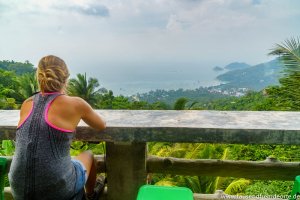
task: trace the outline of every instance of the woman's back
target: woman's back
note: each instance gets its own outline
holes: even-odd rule
[[[81,118],[80,111],[80,102],[79,98],[75,97],[71,97],[66,95],[60,95],[55,98],[51,104],[48,109],[47,116],[47,120],[49,124],[53,125],[62,129],[69,130],[71,131],[75,129]],[[18,127],[24,122],[32,110],[31,111],[33,104],[32,98],[29,98],[22,106],[20,120]],[[45,97],[51,94],[57,94],[55,93],[45,93]]]
[[[59,113],[58,106],[54,107],[62,97],[60,93],[45,94],[44,96],[39,93],[33,96],[31,111],[27,115],[27,116],[17,129],[16,138],[16,149],[10,172],[10,180],[12,188],[16,188],[13,192],[15,199],[68,199],[75,194],[76,171],[71,162],[70,151],[69,153],[71,139],[73,136],[72,130],[66,129],[68,124],[73,124],[64,122],[63,127],[58,127],[61,116],[56,114]],[[63,110],[72,109],[72,106],[69,104],[68,108]]]

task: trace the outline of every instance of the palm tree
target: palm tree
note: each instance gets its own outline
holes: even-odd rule
[[[190,103],[190,105],[187,104],[191,101],[190,100],[184,97],[180,97],[182,98],[178,98],[174,104],[174,110],[183,110],[188,109],[188,110],[192,109],[193,106],[199,102],[195,101],[194,101]]]
[[[276,44],[275,48],[273,48],[269,55],[278,55],[280,60],[283,64],[284,68],[283,73],[283,77],[279,81],[281,85],[276,87],[271,87],[266,90],[270,97],[277,100],[278,105],[282,106],[284,110],[300,110],[300,89],[299,91],[300,85],[300,43],[299,38],[292,38],[288,40],[281,44]]]
[[[269,55],[278,55],[280,59],[283,63],[285,67],[284,73],[288,76],[295,73],[296,72],[300,72],[300,42],[299,37],[295,38],[291,38],[290,40],[285,40],[285,42],[281,44],[276,44],[275,48],[273,48]]]
[[[20,95],[24,98],[24,100],[28,98],[34,94],[34,93],[38,91],[38,86],[37,81],[35,75],[35,73],[26,73],[21,76],[17,77],[17,81],[19,84],[19,89],[18,91]]]
[[[80,97],[88,102],[91,106],[95,106],[100,95],[101,89],[96,89],[99,87],[99,83],[97,79],[95,78],[90,78],[87,80],[86,76],[86,72],[83,76],[83,74],[77,74],[75,78],[69,80],[68,89],[68,94],[72,96],[76,96]]]
[[[174,110],[184,110],[188,101],[188,99],[184,97],[180,97],[182,98],[177,99],[174,105]]]

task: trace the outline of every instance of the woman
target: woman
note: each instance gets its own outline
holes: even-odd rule
[[[37,199],[56,199],[60,200],[69,199],[82,199],[84,192],[84,185],[87,199],[94,199],[98,196],[96,191],[94,190],[96,182],[96,171],[95,162],[93,156],[90,152],[84,152],[72,160],[70,156],[70,143],[78,124],[81,119],[94,129],[101,130],[106,128],[105,121],[93,110],[89,104],[79,97],[72,97],[65,95],[65,92],[69,75],[67,67],[63,60],[55,56],[50,55],[42,58],[39,63],[36,74],[40,90],[41,91],[23,102],[21,108],[19,121],[16,134],[16,149],[10,169],[9,178],[13,195],[15,200],[28,199],[32,200]]]

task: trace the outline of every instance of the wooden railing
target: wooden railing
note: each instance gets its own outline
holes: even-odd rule
[[[147,156],[146,146],[146,142],[154,141],[159,142],[167,142],[216,143],[239,144],[289,144],[300,145],[300,113],[296,112],[232,112],[210,111],[166,111],[101,110],[97,111],[107,120],[107,128],[104,132],[94,131],[81,121],[76,132],[75,140],[94,141],[106,141],[106,158],[105,163],[103,157],[98,157],[98,172],[106,171],[108,180],[107,187],[107,199],[112,200],[135,200],[140,186],[146,183],[146,179],[147,173],[163,173],[185,175],[196,175],[219,176],[242,177],[253,179],[284,180],[294,180],[295,176],[300,174],[300,162],[285,163],[269,158],[265,161],[256,162],[250,161],[206,160],[193,160]],[[7,139],[14,139],[16,127],[19,117],[19,111],[0,111],[0,140]],[[195,194],[195,199],[203,199],[203,195]]]

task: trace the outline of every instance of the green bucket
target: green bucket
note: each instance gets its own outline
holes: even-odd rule
[[[139,190],[137,200],[193,200],[193,195],[192,191],[188,188],[182,187],[159,186],[153,185],[143,185]]]
[[[0,192],[1,192],[0,196],[0,200],[4,200],[4,186],[5,182],[6,168],[7,161],[6,158],[0,157]]]
[[[294,184],[289,200],[295,200],[299,199],[296,197],[300,196],[300,176],[296,176],[294,183]]]

